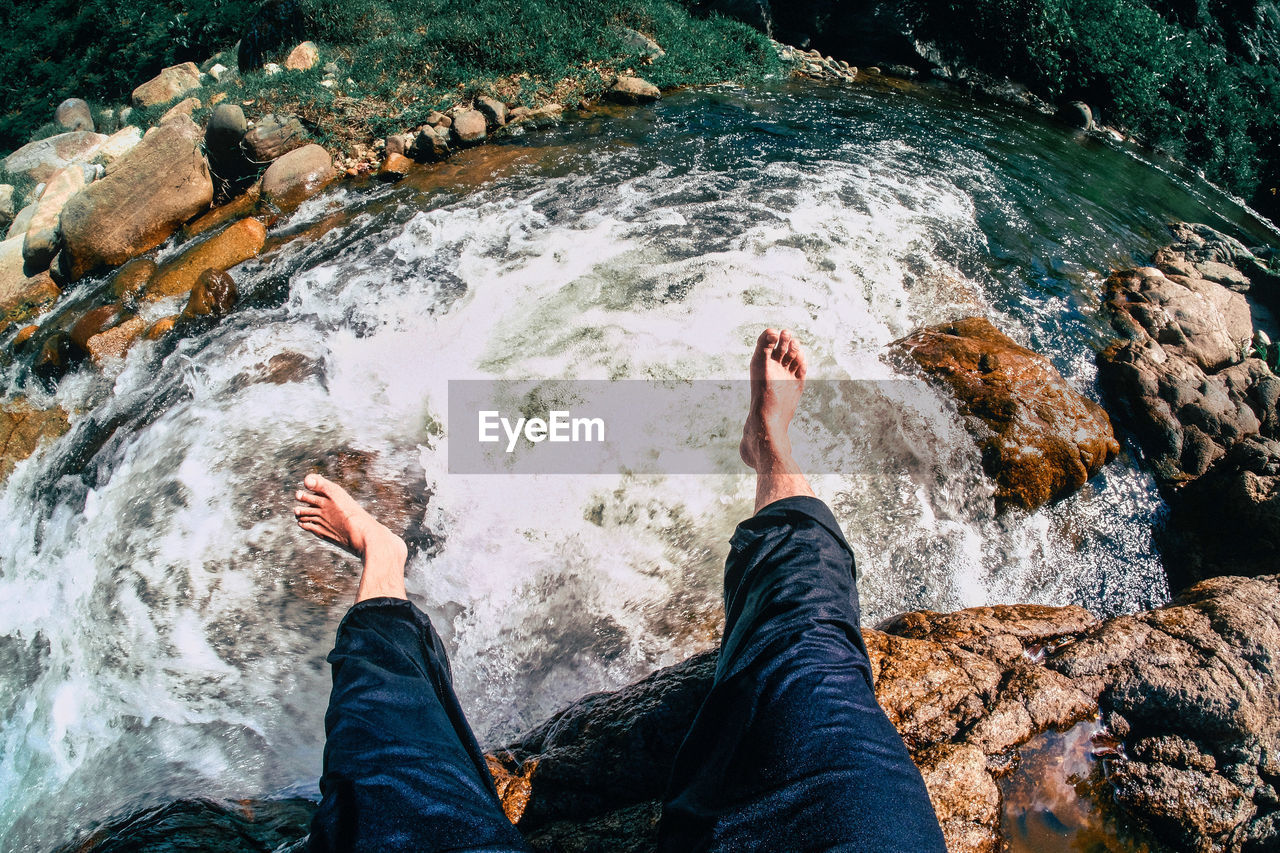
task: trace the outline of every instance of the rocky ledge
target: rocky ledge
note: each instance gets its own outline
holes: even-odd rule
[[[1079,607],[1007,606],[974,608],[953,613],[911,612],[864,630],[880,701],[922,772],[952,853],[991,853],[1001,848],[1002,780],[1017,768],[1020,747],[1040,733],[1097,718],[1109,737],[1096,740],[1115,806],[1129,823],[1178,850],[1259,853],[1280,846],[1280,575],[1218,578],[1196,585],[1165,608],[1102,621]],[[509,815],[538,851],[648,851],[654,849],[661,794],[675,752],[712,681],[717,654],[711,650],[618,691],[589,695],[491,756],[490,766]],[[205,849],[283,849],[304,833],[310,809],[293,802],[239,804],[186,801],[112,821],[66,851],[158,850],[186,839],[201,839]]]
[[[1267,258],[1205,225],[1178,224],[1173,227],[1175,242],[1156,253],[1151,266],[1118,271],[1108,278],[1105,310],[1121,339],[1099,357],[1100,379],[1118,414],[1129,427],[1169,501],[1170,517],[1160,534],[1165,567],[1175,588],[1213,575],[1275,572],[1280,543],[1280,377],[1274,372],[1277,352],[1264,331],[1254,329],[1280,301],[1280,276],[1271,270]]]

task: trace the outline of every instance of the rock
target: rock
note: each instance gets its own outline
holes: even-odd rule
[[[242,144],[248,131],[247,124],[242,108],[238,105],[223,103],[214,108],[205,132],[205,148],[216,189],[221,195],[234,195],[244,190],[256,177],[256,166],[246,155]]]
[[[7,184],[0,184],[0,230],[5,229],[11,224],[15,216],[17,209],[14,197],[14,186]]]
[[[59,379],[82,363],[87,354],[84,350],[73,344],[68,333],[59,331],[54,333],[45,339],[32,365],[32,371],[48,391],[53,391]]]
[[[157,340],[172,331],[175,326],[178,319],[178,315],[172,315],[161,318],[154,323],[144,332],[143,337],[148,340]]]
[[[85,169],[78,164],[64,168],[51,177],[37,204],[24,238],[23,254],[28,272],[48,269],[53,258],[59,249],[62,237],[60,223],[62,211],[68,200],[86,186]]]
[[[1092,110],[1087,104],[1081,101],[1072,101],[1063,105],[1058,112],[1059,118],[1074,128],[1086,131],[1093,130],[1095,126]]]
[[[425,124],[435,127],[451,128],[452,124],[452,118],[448,115],[433,110],[427,117]]]
[[[139,128],[132,126],[127,126],[111,135],[96,153],[96,158],[109,166],[131,151],[142,139],[142,132]]]
[[[285,60],[284,67],[289,70],[298,71],[308,70],[315,66],[319,60],[319,54],[317,46],[312,41],[305,41],[294,47]]]
[[[267,63],[261,68],[266,76],[274,76],[281,73],[282,69],[280,65],[276,63]]]
[[[0,482],[6,480],[19,462],[31,456],[42,443],[62,435],[69,429],[68,415],[60,408],[40,409],[33,407],[23,398],[18,398],[0,405]]]
[[[47,181],[53,173],[75,162],[88,162],[108,140],[107,136],[87,131],[77,131],[58,135],[24,145],[3,161],[4,169],[11,173],[20,173],[37,182]]]
[[[503,126],[507,123],[508,110],[505,104],[497,99],[487,96],[480,96],[474,99],[474,107],[486,117],[487,126],[491,129]]]
[[[123,359],[133,344],[140,338],[147,326],[146,322],[141,317],[133,316],[113,327],[91,337],[86,343],[86,348],[93,363],[100,369],[110,361],[116,359]]]
[[[26,323],[44,312],[58,300],[61,291],[47,271],[27,278],[21,268],[21,239],[0,243],[0,333],[16,324]]]
[[[321,191],[335,176],[331,156],[322,146],[310,144],[292,151],[273,162],[263,176],[261,185],[263,197],[282,209],[289,209]]]
[[[524,120],[528,117],[531,111],[528,107],[522,106],[518,106],[509,110],[508,117],[508,122],[513,124]]]
[[[34,202],[22,208],[12,222],[6,234],[5,240],[10,240],[20,237],[24,237],[38,208],[38,202]]]
[[[70,98],[63,101],[56,109],[54,119],[55,123],[65,131],[96,131],[90,107],[86,101],[76,98]]]
[[[25,261],[23,251],[24,237],[20,235],[0,242],[0,311],[8,312],[29,300],[30,278],[25,271]]]
[[[112,165],[106,176],[73,197],[63,209],[62,226],[71,280],[105,267],[116,266],[160,244],[188,219],[209,207],[214,191],[206,162],[198,147],[202,137],[199,129],[189,118],[184,117],[157,128],[124,157]]]
[[[158,123],[161,125],[166,124],[180,117],[185,117],[190,118],[196,110],[200,109],[202,105],[201,101],[197,98],[193,97],[189,97],[176,104],[163,114]]]
[[[648,63],[665,55],[665,51],[650,37],[633,29],[623,27],[620,31],[621,41],[625,47],[644,58]]]
[[[400,134],[394,134],[386,137],[384,144],[384,153],[388,156],[394,155],[411,156],[415,138],[413,134],[404,133]]]
[[[464,108],[458,108],[453,111],[451,129],[455,140],[461,145],[475,144],[485,139],[487,124],[484,115],[476,110]]]
[[[161,853],[178,850],[203,851],[210,853],[237,851],[275,851],[293,853],[300,849],[288,843],[305,836],[316,807],[314,803],[304,799],[242,800],[238,801],[190,798],[115,816],[96,827],[87,837],[59,848],[55,853]]]
[[[928,375],[944,384],[955,396],[960,412],[982,451],[983,468],[995,481],[997,507],[1017,506],[1030,510],[1075,492],[1120,451],[1105,410],[1070,387],[1046,358],[1014,343],[983,318],[970,318],[925,329],[891,345],[913,359]]]
[[[12,343],[15,352],[21,352],[34,336],[39,329],[37,325],[32,324],[24,327],[16,333]]]
[[[209,68],[207,73],[215,82],[220,83],[225,79],[230,80],[231,74],[226,66],[220,63],[216,63]]]
[[[378,173],[379,178],[385,181],[396,181],[404,177],[409,171],[413,162],[407,157],[397,153],[387,153]]]
[[[146,287],[159,269],[155,261],[149,258],[136,258],[123,264],[111,277],[109,289],[116,302],[126,304],[134,300]]]
[[[270,114],[265,116],[244,135],[243,144],[250,158],[259,164],[273,161],[294,150],[306,145],[306,132],[298,118],[291,116],[279,116]]]
[[[190,293],[205,270],[223,271],[257,255],[265,243],[266,227],[256,219],[244,219],[204,241],[186,248],[181,253],[162,265],[151,280],[142,295],[143,300],[152,301]]]
[[[256,182],[243,193],[227,203],[208,212],[184,226],[182,231],[184,239],[190,239],[233,221],[249,217],[256,214],[260,197],[260,187]]]
[[[132,105],[136,108],[150,107],[170,102],[201,86],[200,73],[198,67],[193,62],[188,62],[166,68],[157,76],[136,88],[132,94]]]
[[[648,103],[658,100],[661,96],[660,91],[656,86],[640,78],[620,75],[606,92],[608,99],[621,104],[634,105]]]
[[[198,277],[181,316],[185,319],[208,317],[220,318],[230,313],[238,298],[238,292],[234,280],[230,274],[222,270],[206,269]]]
[[[449,128],[442,126],[424,128],[415,138],[411,151],[414,158],[424,162],[439,162],[448,158],[452,152],[450,143],[451,133]]]
[[[917,761],[949,851],[988,851],[994,853],[998,848],[993,828],[999,825],[1001,810],[1001,797],[999,787],[986,766],[987,756],[982,750],[970,744],[943,744],[923,751]]]
[[[281,56],[286,47],[296,44],[304,39],[305,22],[301,5],[297,0],[267,0],[254,15],[245,34],[240,41],[237,51],[237,63],[241,74],[263,68],[266,63]]]
[[[80,317],[72,326],[68,334],[72,344],[81,351],[87,354],[89,352],[88,343],[91,338],[104,332],[131,317],[119,305],[107,304],[90,310]]]

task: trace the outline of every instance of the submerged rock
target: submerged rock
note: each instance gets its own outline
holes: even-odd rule
[[[98,180],[70,200],[61,213],[68,272],[72,281],[104,267],[116,266],[161,244],[185,221],[210,206],[213,190],[207,163],[199,149],[202,135],[198,126],[184,116],[154,130]]]
[[[234,306],[238,298],[238,293],[233,277],[224,270],[206,269],[198,277],[181,316],[187,319],[202,317],[220,318],[226,316]]]
[[[32,455],[42,442],[62,435],[68,428],[68,416],[61,408],[37,409],[21,398],[0,405],[0,483],[9,477],[17,463]]]
[[[1074,391],[1046,358],[1015,343],[984,319],[971,318],[924,329],[891,345],[913,359],[928,375],[942,382],[954,395],[962,415],[982,450],[983,469],[997,482],[996,500],[999,507],[1016,506],[1031,510],[1075,492],[1119,452],[1108,416],[1099,405]]]
[[[209,270],[224,271],[258,254],[265,243],[267,229],[259,220],[244,219],[207,239],[191,246],[161,266],[147,285],[142,297],[146,302],[190,293],[204,273]]]

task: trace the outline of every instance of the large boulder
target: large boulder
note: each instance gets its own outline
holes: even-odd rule
[[[200,73],[198,67],[193,62],[188,62],[163,69],[157,76],[137,87],[132,94],[132,103],[135,108],[149,107],[167,103],[181,97],[191,91],[201,87]]]
[[[134,149],[108,168],[106,175],[76,195],[66,204],[61,215],[68,274],[72,281],[99,269],[118,265],[161,244],[186,220],[209,207],[214,192],[208,166],[199,148],[202,136],[198,127],[185,116],[153,130]]]
[[[4,169],[11,173],[23,174],[37,182],[45,182],[57,171],[75,162],[88,162],[108,140],[108,136],[88,131],[77,131],[62,134],[29,143],[11,154],[3,161]]]
[[[96,131],[89,103],[79,98],[70,98],[63,101],[56,109],[54,119],[55,123],[65,131]]]
[[[263,175],[261,189],[263,198],[284,210],[293,208],[306,199],[322,190],[335,176],[331,157],[323,147],[315,144],[309,144],[288,153],[273,162]]]
[[[1159,534],[1165,567],[1175,588],[1218,574],[1265,573],[1275,569],[1280,530],[1280,416],[1280,380],[1264,361],[1246,352],[1253,334],[1250,298],[1265,295],[1275,276],[1257,256],[1237,241],[1204,225],[1180,224],[1173,227],[1176,242],[1155,253],[1154,266],[1117,271],[1108,279],[1104,309],[1121,338],[1099,356],[1100,381],[1138,442],[1170,505],[1170,514]]]
[[[202,274],[209,270],[223,271],[257,255],[265,243],[266,227],[257,219],[244,219],[203,241],[186,248],[178,255],[163,264],[150,280],[141,296],[144,301],[151,301],[190,293]]]
[[[126,126],[112,134],[96,153],[94,158],[108,166],[120,159],[134,148],[142,139],[143,135],[141,129],[135,126]]]
[[[1073,389],[1045,357],[1018,345],[983,318],[969,318],[921,330],[891,345],[908,356],[928,375],[948,388],[981,450],[984,470],[996,481],[996,500],[998,507],[1015,506],[1030,510],[1073,493],[1117,454],[1119,447],[1105,410]]]
[[[25,233],[23,254],[29,271],[43,270],[48,268],[61,243],[61,213],[68,200],[87,185],[86,168],[78,163],[60,170],[51,177],[37,202],[37,207]]]

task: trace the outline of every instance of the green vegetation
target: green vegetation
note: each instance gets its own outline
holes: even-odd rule
[[[428,112],[483,91],[529,103],[554,100],[570,104],[601,92],[611,74],[631,66],[660,86],[754,79],[777,69],[779,63],[765,38],[744,25],[718,18],[695,19],[675,0],[301,0],[310,38],[321,46],[321,65],[332,60],[340,66],[336,90],[321,87],[322,70],[277,75],[249,74],[233,85],[207,86],[200,97],[207,102],[220,90],[236,102],[253,101],[253,112],[284,110],[297,113],[323,140],[341,145],[418,125]],[[49,0],[31,9],[13,0],[0,0],[0,151],[24,144],[47,123],[60,100],[77,95],[98,104],[125,103],[132,89],[168,65],[189,60],[199,62],[237,42],[260,0]],[[624,26],[643,32],[661,43],[667,54],[648,65],[622,38]],[[164,110],[149,110],[138,118],[157,118]]]
[[[915,9],[918,36],[942,45],[947,52],[975,68],[1023,82],[1056,100],[1081,99],[1090,104],[1107,124],[1120,125],[1174,157],[1202,170],[1212,181],[1253,202],[1269,216],[1280,212],[1276,186],[1280,181],[1280,69],[1276,57],[1257,57],[1239,44],[1245,27],[1266,26],[1248,18],[1249,3],[1237,10],[1224,4],[1191,3],[1180,19],[1157,0],[920,0]],[[1237,15],[1238,21],[1215,19],[1213,14]]]

